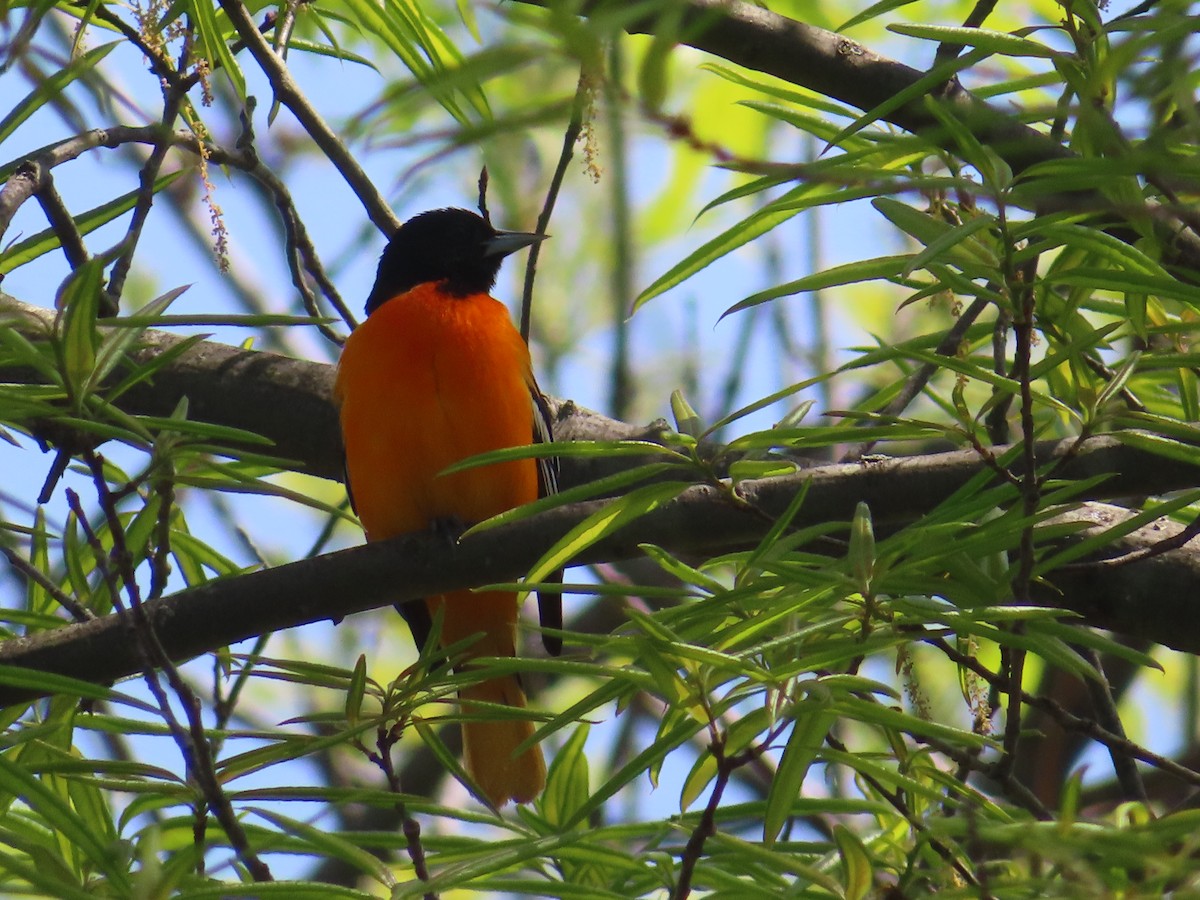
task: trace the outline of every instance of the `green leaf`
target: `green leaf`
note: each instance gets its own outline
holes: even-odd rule
[[[9,834],[3,834],[2,846],[19,852],[10,853],[0,848],[0,871],[13,874],[44,892],[44,896],[53,897],[57,900],[90,900],[96,896],[94,890],[86,890],[79,885],[62,866],[61,859],[54,858],[55,866],[47,859],[48,855],[29,848],[18,846],[18,842]]]
[[[104,325],[110,328],[123,328],[144,329],[152,327],[226,326],[236,328],[260,328],[282,326],[307,326],[338,321],[336,317],[261,313],[243,315],[231,314],[208,314],[148,315],[140,310],[133,315],[106,319]]]
[[[155,431],[172,433],[189,438],[201,438],[226,445],[245,444],[263,446],[272,446],[274,442],[268,438],[246,430],[232,426],[219,425],[180,417],[165,417],[146,415],[134,416],[134,421],[147,428]],[[212,464],[211,469],[228,473],[232,473],[231,467]]]
[[[684,462],[688,458],[673,449],[651,441],[620,440],[616,441],[574,441],[530,444],[480,453],[451,464],[438,473],[438,477],[498,463],[533,458],[598,458],[647,456],[662,455]]]
[[[1072,539],[1056,552],[1040,560],[1032,571],[1035,577],[1049,576],[1058,567],[1097,553],[1117,540],[1159,519],[1176,514],[1191,504],[1200,501],[1200,490],[1182,492],[1165,501],[1148,504],[1147,508],[1134,515],[1121,517],[1109,528],[1099,529],[1093,535],[1078,540]],[[1180,458],[1186,462],[1195,462],[1197,452],[1192,448],[1190,458],[1181,454]],[[1135,437],[1142,433],[1119,431],[1115,434],[1119,437],[1127,433]],[[1157,441],[1166,439],[1156,434],[1153,439]]]
[[[836,103],[821,95],[797,90],[795,86],[783,81],[775,82],[757,78],[747,74],[746,70],[715,63],[704,63],[699,66],[700,70],[710,72],[733,84],[761,92],[777,99],[801,106],[815,109],[832,116],[853,117],[853,112],[851,107]]]
[[[366,654],[360,654],[357,660],[346,695],[344,711],[346,719],[351,725],[357,725],[360,719],[367,681],[366,670]]]
[[[606,505],[590,515],[551,547],[533,567],[526,578],[531,581],[540,581],[562,568],[589,547],[674,498],[691,486],[691,482],[665,482],[638,488]]]
[[[1165,275],[1107,269],[1078,267],[1067,271],[1049,274],[1043,279],[1050,283],[1121,293],[1144,294],[1177,300],[1200,310],[1200,288],[1177,280]]]
[[[644,481],[671,473],[677,473],[680,467],[674,463],[651,463],[615,473],[609,476],[552,494],[495,516],[469,528],[463,536],[487,530],[505,524],[520,521],[547,510],[589,499],[622,493],[627,488]]]
[[[574,729],[564,745],[556,753],[549,768],[545,790],[537,802],[537,808],[553,828],[561,829],[570,821],[577,827],[580,823],[577,814],[587,802],[590,795],[588,759],[584,751],[589,731],[587,724],[580,724]]]
[[[327,900],[377,900],[378,894],[321,882],[288,881],[239,883],[234,881],[223,880],[203,886],[193,885],[172,894],[175,900],[224,900],[228,898],[243,897],[249,900]]]
[[[339,60],[352,62],[369,68],[377,72],[379,71],[373,62],[369,59],[339,46],[323,44],[303,39],[292,37],[288,43],[289,50],[297,50],[315,55],[334,58]],[[330,32],[325,32],[328,37]]]
[[[841,824],[836,824],[834,828],[834,838],[839,850],[845,877],[845,888],[844,897],[848,900],[862,900],[871,892],[874,882],[871,858],[861,840]]]
[[[843,129],[828,142],[830,146],[839,146],[853,135],[911,102],[937,89],[960,71],[970,68],[989,55],[988,51],[973,49],[955,59],[936,66],[916,81],[867,112]]]
[[[909,253],[903,255],[879,257],[841,265],[753,294],[729,308],[722,314],[722,318],[780,297],[878,279],[898,279],[912,257]]]
[[[85,822],[79,816],[62,796],[12,760],[8,754],[0,754],[0,790],[20,796],[46,823],[69,842],[89,862],[106,875],[114,889],[127,893],[131,886],[127,872],[111,846]]]
[[[1164,436],[1140,431],[1119,431],[1111,435],[1124,444],[1139,449],[1179,462],[1195,466],[1200,470],[1200,455],[1195,446],[1168,438]]]
[[[95,558],[81,536],[78,518],[73,511],[68,513],[63,535],[63,562],[66,568],[71,593],[83,604],[97,614],[102,614],[108,611],[111,601],[106,591],[100,591],[94,596],[87,579],[89,574],[95,568]]]
[[[831,696],[827,690],[793,705],[791,712],[793,727],[768,793],[763,819],[763,840],[766,846],[772,847],[792,813],[793,802],[799,797],[805,779],[837,717],[830,707]]]
[[[70,389],[77,410],[85,398],[84,389],[95,366],[98,341],[96,325],[102,288],[102,260],[94,257],[74,271],[58,300],[60,311],[58,319],[60,339],[62,372],[66,383]]]
[[[680,793],[679,808],[681,813],[685,813],[698,798],[718,774],[718,762],[711,749],[705,749],[699,755],[685,779]]]
[[[865,595],[870,593],[877,561],[874,532],[870,509],[865,502],[860,501],[857,505],[851,524],[850,540],[847,558],[857,589]]]
[[[111,688],[63,675],[20,666],[0,665],[0,684],[10,688],[25,689],[45,695],[63,695],[102,700],[118,704],[131,706],[149,712],[155,712],[157,708],[147,705]]]
[[[880,16],[895,9],[917,2],[917,0],[879,0],[858,13],[834,30],[839,33],[843,33],[857,25]]]
[[[1102,230],[1071,222],[1046,222],[1040,217],[1031,221],[1028,227],[1015,227],[1011,234],[1015,240],[1023,239],[1046,240],[1053,246],[1061,246],[1088,251],[1098,261],[1106,261],[1114,268],[1134,271],[1167,280],[1172,280],[1167,271],[1150,257],[1132,245]]]
[[[797,471],[797,463],[785,460],[765,460],[743,459],[736,460],[729,465],[728,475],[735,486],[740,485],[744,481],[791,475]]]
[[[11,245],[0,253],[0,275],[7,274],[20,266],[61,246],[61,240],[57,231],[49,228]],[[72,218],[80,235],[86,235],[130,210],[135,206],[141,192],[138,188]],[[183,174],[183,169],[158,177],[152,190],[156,194],[171,184]]]
[[[286,834],[302,838],[311,852],[319,853],[326,857],[338,860],[389,888],[396,887],[397,880],[390,867],[386,865],[376,856],[347,839],[324,828],[318,828],[304,822],[261,808],[251,808],[250,811],[272,823]]]
[[[177,359],[197,344],[205,340],[205,335],[192,335],[153,355],[143,363],[132,367],[121,380],[106,390],[105,397],[111,403],[128,390],[140,383],[149,379],[157,372]]]
[[[88,383],[88,390],[93,391],[99,388],[101,383],[124,358],[127,351],[131,349],[144,334],[145,328],[119,329],[107,330],[101,339],[95,367]],[[143,315],[156,316],[164,310],[189,287],[185,285],[171,290],[150,301],[139,313]],[[106,324],[112,324],[110,319]]]
[[[45,508],[39,505],[35,513],[33,533],[30,542],[30,554],[29,563],[37,571],[45,574],[50,572],[48,541],[48,535],[46,531]],[[31,578],[27,580],[26,595],[26,609],[32,613],[51,614],[58,608],[49,593],[39,582]]]
[[[218,22],[222,20],[229,24],[223,12],[218,16],[218,5],[210,2],[189,3],[188,9],[195,17],[196,30],[212,70],[221,68],[229,80],[238,99],[243,101],[246,96],[245,76],[231,50],[224,30]]]
[[[1002,392],[1016,395],[1020,394],[1020,384],[1013,380],[999,375],[987,368],[952,356],[942,356],[914,348],[910,345],[902,355],[946,369],[980,381]],[[1073,420],[1078,420],[1078,413],[1068,405],[1045,391],[1031,391],[1032,397],[1041,404],[1047,405]]]
[[[845,717],[880,727],[919,736],[925,736],[974,749],[982,749],[994,743],[988,738],[978,734],[918,717],[890,706],[853,696],[840,696],[832,701],[831,710]]]
[[[888,30],[901,35],[969,47],[1008,57],[1027,57],[1049,59],[1057,56],[1058,52],[1038,42],[1014,34],[981,28],[910,24],[890,24]]]
[[[124,41],[115,41],[97,47],[78,57],[53,73],[38,80],[37,87],[28,95],[16,104],[0,122],[0,146],[4,143],[20,125],[30,118],[40,107],[60,96],[68,85],[77,79],[88,74],[116,47],[125,43]]]
[[[682,7],[674,5],[663,5],[660,10],[651,33],[650,46],[643,52],[637,75],[638,97],[647,110],[656,111],[660,109],[669,89],[670,57],[678,42],[683,12]]]
[[[940,240],[956,228],[948,222],[889,197],[879,197],[872,201],[872,205],[896,227],[926,246]]]
[[[1095,408],[1100,411],[1118,394],[1123,390],[1134,372],[1141,357],[1141,352],[1134,350],[1109,381],[1096,399]]]
[[[563,830],[574,828],[576,824],[583,822],[621,789],[636,779],[642,778],[653,766],[660,763],[666,755],[696,734],[704,726],[690,717],[684,717],[678,721],[671,721],[668,716],[664,721],[664,728],[660,729],[653,742],[614,772],[605,783],[598,787],[584,805],[579,808],[570,819],[561,826]]]
[[[951,262],[955,262],[956,256],[953,252],[961,244],[968,243],[963,249],[974,261],[999,269],[999,261],[990,251],[974,238],[977,233],[992,227],[996,221],[991,215],[980,214],[961,225],[952,227],[927,245],[924,250],[912,257],[901,273],[901,277],[907,277],[914,271],[923,268],[932,261],[942,259]]]
[[[721,583],[679,559],[663,548],[652,544],[644,543],[638,546],[648,557],[666,572],[686,585],[692,585],[710,594],[723,594],[726,588]]]
[[[670,394],[670,405],[677,432],[696,438],[703,432],[703,423],[699,415],[687,400],[682,391],[677,389]]]
[[[789,397],[814,385],[833,378],[836,373],[826,373],[785,387],[765,397],[759,399],[731,413],[712,424],[702,437],[708,437],[730,424],[751,414]]]
[[[27,321],[20,315],[12,314],[0,317],[0,349],[5,349],[10,356],[5,362],[14,365],[27,366],[36,371],[40,379],[47,385],[61,388],[63,380],[51,354],[49,344],[43,341],[35,344],[17,329]],[[38,328],[45,327],[45,323],[38,319],[35,323]]]
[[[772,205],[756,213],[702,245],[658,278],[635,299],[633,306],[634,312],[650,300],[678,285],[717,260],[769,231],[798,214],[799,210],[787,209],[781,210]]]
[[[770,714],[766,708],[759,707],[733,723],[726,733],[723,750],[725,757],[737,754],[746,749],[769,725]],[[685,812],[696,801],[718,773],[718,764],[715,756],[709,748],[701,753],[685,780],[681,791],[680,804],[680,812]]]
[[[471,125],[471,118],[458,99],[453,85],[457,83],[478,116],[487,119],[491,115],[482,89],[474,79],[454,81],[447,78],[448,71],[447,60],[456,65],[461,65],[462,57],[454,46],[418,5],[388,0],[378,3],[367,0],[346,0],[346,5],[363,31],[384,41],[387,46],[450,115],[461,125]]]
[[[1064,829],[1069,828],[1074,824],[1078,816],[1083,789],[1083,770],[1079,769],[1069,775],[1060,800],[1058,823],[1059,827]]]

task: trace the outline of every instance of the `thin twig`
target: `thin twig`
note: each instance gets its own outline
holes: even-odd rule
[[[1081,653],[1100,677],[1096,679],[1086,678],[1084,682],[1100,725],[1121,738],[1127,737],[1106,676],[1100,655],[1094,648],[1080,648]],[[1109,747],[1110,756],[1119,783],[1127,799],[1149,804],[1149,798],[1145,785],[1134,761],[1128,754]]]
[[[286,0],[282,17],[279,19],[272,48],[282,60],[286,61],[289,42],[293,31],[296,17],[296,12],[301,0]]]
[[[1144,1],[1123,13],[1116,16],[1107,23],[1108,26],[1118,22],[1139,16],[1152,10],[1161,0],[1142,0]]]
[[[1023,690],[1020,695],[1023,703],[1046,713],[1063,729],[1077,732],[1093,739],[1110,750],[1142,761],[1193,786],[1200,787],[1200,773],[1147,749],[1132,741],[1105,728],[1095,721],[1075,715],[1051,698],[1031,694]],[[987,668],[974,657],[961,653],[940,637],[925,637],[923,641],[936,648],[954,662],[978,675],[995,688],[1004,691],[1010,686],[1006,677]]]
[[[929,835],[928,828],[909,808],[901,791],[891,792],[877,778],[858,768],[854,773],[887,801],[908,823],[911,828],[925,837],[930,847],[950,865],[967,884],[974,886],[978,884],[977,878],[957,857],[948,847],[939,840]],[[840,753],[849,754],[847,747],[831,732],[824,738],[828,744]]]
[[[1054,815],[1031,790],[1010,773],[1006,774],[999,772],[997,763],[983,763],[978,754],[926,735],[912,736],[920,743],[928,745],[957,764],[962,774],[958,776],[960,781],[965,781],[966,773],[973,771],[981,774],[997,784],[1006,796],[1016,804],[1024,808],[1041,821],[1054,821]],[[953,814],[955,808],[947,803],[948,815]]]
[[[276,54],[255,25],[245,5],[238,0],[220,0],[220,4],[246,46],[268,78],[276,98],[290,110],[339,172],[363,205],[371,220],[389,238],[400,224],[391,208],[377,191],[367,175],[343,143],[306,98],[281,59]]]
[[[1019,383],[1023,471],[1020,482],[1023,515],[1026,523],[1021,532],[1016,575],[1012,578],[1012,594],[1017,603],[1029,603],[1035,557],[1034,521],[1041,498],[1041,483],[1037,470],[1036,431],[1031,371],[1035,326],[1035,298],[1033,286],[1037,271],[1037,255],[1017,269],[1011,269],[1011,243],[1005,234],[1007,275],[1006,282],[1016,310],[1013,317],[1015,341],[1013,375]],[[1006,776],[1014,766],[1021,730],[1021,693],[1026,652],[1022,647],[1002,647],[1002,654],[1008,679],[1007,701],[1003,742],[1004,755],[997,767]],[[1024,630],[1024,622],[1017,622],[1011,628],[1019,636]],[[1006,230],[1004,209],[1001,205],[999,212],[1001,229]]]
[[[285,234],[285,253],[293,283],[300,294],[306,311],[315,318],[322,317],[317,301],[305,278],[305,271],[313,278],[331,304],[352,331],[358,322],[344,302],[322,264],[286,185],[272,170],[262,164],[254,147],[253,115],[254,104],[249,102],[241,114],[242,131],[237,142],[237,154],[240,158],[238,167],[250,175],[270,193],[278,210]],[[316,322],[317,329],[332,342],[340,346],[346,339],[324,323]]]
[[[1009,443],[1010,433],[1008,417],[1012,402],[1012,394],[1006,391],[1002,392],[997,387],[992,394],[993,405],[985,417],[985,427],[990,441],[997,445]],[[992,339],[992,371],[1003,379],[1008,377],[1007,356],[1007,343],[1008,331],[1012,324],[1011,315],[1006,309],[1000,308],[993,328]]]
[[[182,77],[170,58],[162,49],[146,41],[141,31],[128,23],[104,4],[97,4],[90,10],[97,19],[114,28],[131,44],[139,49],[146,59],[152,73],[162,80],[170,90],[176,91],[183,95],[188,91],[194,82],[189,83]]]
[[[154,187],[172,141],[173,125],[179,115],[184,97],[172,88],[167,88],[161,123],[150,154],[139,173],[139,188],[133,213],[125,236],[119,244],[119,255],[113,267],[105,294],[107,315],[115,315],[118,309],[125,282],[132,264],[135,251],[154,199]]]
[[[430,882],[430,874],[422,841],[420,823],[409,815],[406,804],[398,798],[403,795],[401,782],[392,760],[392,751],[398,740],[403,729],[399,724],[391,729],[381,726],[377,729],[376,750],[371,750],[359,741],[355,741],[356,747],[385,774],[390,789],[397,797],[395,808],[401,820],[403,833],[406,839],[406,849],[413,866],[414,873],[419,880],[426,883]],[[424,895],[425,900],[438,900],[437,892],[427,891]]]
[[[151,556],[151,579],[149,595],[150,599],[158,598],[165,593],[171,569],[170,561],[171,547],[171,523],[175,501],[174,480],[174,468],[169,459],[161,462],[163,469],[155,480],[155,489],[160,501],[156,525],[156,533],[153,552]]]
[[[477,183],[477,209],[480,215],[490,224],[491,220],[490,211],[488,207],[487,195],[489,184],[489,173],[486,165],[481,167]],[[528,339],[526,334],[526,343]]]
[[[946,333],[935,349],[937,356],[951,357],[956,354],[966,333],[990,303],[987,299],[977,297],[965,311],[961,313],[955,323]],[[901,415],[908,406],[924,389],[939,367],[933,363],[924,363],[909,377],[900,392],[879,412],[882,416],[892,417]],[[873,449],[878,441],[869,441],[850,448],[842,458],[843,463],[859,460]]]
[[[49,167],[41,160],[27,160],[19,165],[0,189],[0,239],[2,239],[13,217],[23,203],[36,195],[49,171]]]
[[[78,622],[84,622],[95,618],[95,614],[63,591],[39,569],[6,545],[0,543],[0,552],[8,561],[11,567],[22,574],[28,581],[32,582],[45,591]]]
[[[24,201],[38,193],[52,168],[75,159],[90,150],[100,148],[114,149],[127,144],[140,143],[158,146],[168,144],[214,163],[239,170],[253,178],[270,193],[280,214],[286,237],[286,253],[294,283],[303,295],[307,289],[297,261],[321,289],[330,304],[351,329],[357,321],[344,302],[323,265],[284,182],[259,160],[243,134],[236,150],[205,141],[189,130],[176,130],[164,136],[160,126],[115,126],[82,133],[50,147],[18,168],[0,191],[0,238],[18,208]],[[344,338],[323,324],[317,327],[332,341],[340,345]],[[316,315],[313,298],[308,305],[310,314]]]
[[[88,260],[88,254],[81,235],[62,198],[56,190],[51,173],[47,170],[42,173],[40,188],[36,191],[36,197],[51,227],[59,239],[62,250],[71,268],[76,270]]]
[[[75,493],[68,490],[68,501],[79,520],[104,576],[115,609],[123,616],[127,616],[143,662],[144,677],[183,756],[189,774],[199,786],[204,800],[225,832],[234,851],[256,881],[273,881],[270,870],[255,853],[217,776],[211,747],[203,726],[199,701],[168,656],[143,609],[131,553],[125,542],[124,529],[104,475],[102,457],[88,450],[83,456],[90,470],[112,541],[112,554],[106,554]],[[186,730],[171,711],[169,700],[158,679],[156,670],[161,670],[180,701],[188,723]],[[121,599],[117,579],[118,574],[130,602],[127,608]]]
[[[728,757],[724,752],[724,739],[717,733],[709,749],[717,762],[717,772],[709,798],[699,822],[690,835],[680,859],[680,873],[670,900],[685,900],[689,897],[696,868],[703,855],[704,846],[707,838],[715,834],[715,818],[721,799],[733,772],[741,763],[739,757]]]
[[[587,102],[588,90],[585,80],[585,72],[581,69],[568,123],[564,132],[562,149],[536,223],[536,234],[545,234],[570,161],[573,156],[573,149],[582,129],[583,115]],[[522,338],[529,343],[533,294],[537,263],[540,253],[540,242],[533,244],[530,249],[525,270],[519,326]],[[481,173],[480,194],[482,203],[486,182],[486,175]]]
[[[633,218],[630,199],[629,142],[625,127],[625,106],[620,88],[623,82],[624,44],[620,41],[613,41],[609,49],[610,71],[605,83],[606,116],[610,135],[612,170],[610,179],[612,212],[611,237],[613,252],[610,275],[611,308],[613,343],[609,382],[609,408],[617,418],[626,418],[630,413],[634,394],[633,377],[629,361],[630,327],[628,322],[634,297],[634,264]]]
[[[998,0],[978,0],[963,24],[964,28],[979,28],[994,9]],[[965,47],[961,43],[941,42],[935,54],[933,68],[950,62],[957,58]]]

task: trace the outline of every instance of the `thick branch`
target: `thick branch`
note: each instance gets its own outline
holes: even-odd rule
[[[142,383],[119,397],[115,404],[130,414],[168,415],[186,395],[190,414],[195,420],[257,432],[274,442],[273,454],[295,461],[295,470],[339,480],[343,473],[337,414],[332,401],[333,366],[203,340],[158,371],[150,383]],[[833,492],[816,505],[826,513],[825,519],[850,518],[857,500],[867,500],[877,521],[909,520],[988,467],[974,450],[963,451],[816,468],[799,476]],[[1200,484],[1200,450],[1195,466],[1125,445],[1111,436],[1086,440],[1054,474],[1067,480],[1109,476],[1103,483],[1080,496],[1081,500],[1159,494]],[[563,441],[601,439],[654,439],[666,427],[657,423],[642,427],[620,422],[561,400],[556,405],[555,437]],[[55,314],[0,294],[0,314],[33,341],[42,339]],[[135,363],[142,364],[184,340],[177,335],[150,329],[130,356]],[[564,485],[569,486],[594,478],[603,461],[584,464],[568,456],[564,462]],[[1037,445],[1037,458],[1045,463],[1061,456],[1073,442],[1046,441]],[[0,368],[0,380],[37,383],[36,372]],[[791,496],[787,488],[761,508],[771,514],[782,512]],[[787,484],[787,478],[749,484]],[[717,532],[714,546],[729,542]],[[1011,473],[1020,476],[1019,464]]]
[[[678,42],[750,69],[769,74],[865,111],[874,110],[928,74],[881,55],[847,37],[782,16],[760,6],[739,0],[681,0],[677,30]],[[1074,153],[1052,138],[1026,125],[1014,115],[985,103],[953,80],[930,93],[963,122],[982,143],[992,148],[1018,176],[1036,163],[1073,157]],[[962,150],[925,105],[925,97],[918,97],[881,116],[882,120],[919,135],[957,156]],[[1172,262],[1200,272],[1200,237],[1173,216],[1164,216],[1162,234]],[[1038,204],[1046,209],[1105,210],[1124,219],[1131,211],[1118,209],[1098,191],[1081,191],[1063,195],[1043,194]],[[648,16],[623,25],[626,31],[636,34],[654,34],[662,23],[653,6]],[[581,7],[583,15],[612,16],[613,4],[603,0],[589,0]],[[1113,232],[1130,243],[1139,237],[1133,228]],[[535,5],[546,5],[546,0],[520,0]]]
[[[194,420],[235,427],[262,435],[274,443],[271,453],[295,462],[295,470],[337,480],[342,478],[342,455],[336,411],[332,402],[334,366],[299,360],[269,352],[242,349],[204,340],[158,371],[150,382],[141,383],[119,398],[116,405],[129,414],[169,416],[183,396],[189,398],[189,416]],[[565,440],[651,438],[662,431],[659,426],[638,427],[618,422],[567,402],[558,401],[555,434]],[[0,318],[35,342],[43,338],[55,319],[54,311],[26,304],[0,292]],[[134,364],[143,364],[184,340],[183,336],[150,329],[130,356]],[[597,477],[595,464],[564,460],[563,484],[578,484]],[[0,381],[37,383],[36,373],[26,370],[0,368]]]
[[[408,535],[208,584],[142,605],[170,658],[181,660],[257,635],[457,589],[520,577],[553,542],[606,501],[597,501],[563,508],[472,536],[453,546],[440,535]],[[758,539],[801,487],[808,486],[808,500],[794,521],[796,526],[849,519],[858,500],[868,502],[878,522],[913,518],[934,507],[980,469],[976,454],[969,451],[936,456],[822,467],[792,476],[743,483],[738,491],[746,503],[733,504],[725,492],[700,484],[581,554],[574,562],[585,563],[633,557],[645,541],[679,552],[709,552],[747,545]],[[1154,556],[1148,569],[1138,565],[1106,570],[1095,576],[1082,567],[1055,574],[1043,602],[1075,605],[1089,624],[1119,629],[1187,652],[1200,653],[1200,607],[1189,601],[1200,578],[1200,555],[1185,548]],[[136,653],[116,615],[0,643],[0,665],[20,666],[106,683],[139,671]],[[1089,440],[1065,477],[1078,477],[1129,452],[1111,439]],[[1119,555],[1157,540],[1168,526],[1157,522],[1110,546]],[[32,696],[27,690],[0,688],[0,707]],[[1195,467],[1177,467],[1191,475],[1193,482],[1200,473]],[[1157,469],[1177,468],[1159,459]],[[1064,453],[1073,443],[1065,442],[1056,448]]]
[[[478,535],[452,548],[440,537],[411,536],[220,581],[145,605],[170,656],[179,660],[268,631],[331,618],[426,595],[521,576],[551,543],[597,508],[599,501],[564,508]],[[739,484],[737,504],[717,488],[699,485],[579,557],[581,563],[637,556],[639,543],[650,542],[679,552],[724,550],[753,543],[803,486],[810,491],[795,525],[849,520],[858,501],[868,502],[877,523],[901,523],[919,517],[988,468],[974,450],[812,468],[791,476]],[[118,402],[127,412],[165,414],[185,395],[195,419],[257,431],[276,441],[276,453],[296,459],[299,470],[336,478],[341,470],[336,415],[329,396],[333,367],[203,341],[158,371],[153,381],[123,395]],[[1132,565],[1095,571],[1079,567],[1053,573],[1054,592],[1037,599],[1073,607],[1091,624],[1113,628],[1189,652],[1200,652],[1200,608],[1188,601],[1200,579],[1200,557],[1185,547]],[[1067,454],[1055,477],[1078,480],[1108,476],[1079,499],[1159,494],[1200,484],[1200,452],[1197,465],[1151,454],[1108,436],[1081,442],[1039,443],[1036,457],[1045,464]],[[110,617],[0,644],[0,663],[26,666],[107,682],[137,670],[118,623]],[[564,439],[649,436],[656,428],[640,429],[561,403],[557,435]],[[30,338],[42,337],[54,314],[0,297],[0,314],[8,313]],[[1171,534],[1172,525],[1160,524],[1111,545],[1113,554],[1132,553]],[[143,362],[182,339],[152,330],[132,356]],[[0,376],[9,381],[35,380],[31,373],[7,369]],[[575,484],[596,474],[578,467],[566,473]],[[0,693],[0,703],[15,701],[18,693]]]

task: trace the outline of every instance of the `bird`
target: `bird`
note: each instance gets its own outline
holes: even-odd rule
[[[367,317],[347,338],[339,360],[334,391],[339,410],[349,494],[368,541],[381,541],[402,533],[448,529],[480,521],[556,491],[558,467],[552,458],[513,460],[439,475],[455,462],[489,451],[552,441],[552,412],[534,377],[527,344],[513,325],[506,307],[490,295],[504,257],[543,239],[546,235],[496,230],[488,219],[467,209],[445,208],[423,212],[396,229],[380,258],[375,282],[366,302]],[[546,768],[539,744],[515,752],[535,732],[533,720],[511,716],[484,721],[490,713],[475,702],[526,709],[526,697],[518,674],[486,679],[460,689],[465,768],[484,798],[497,809],[509,802],[529,803],[545,788]],[[469,656],[515,657],[518,598],[513,592],[463,590],[398,604],[420,651],[428,642],[436,612],[442,612],[440,637],[443,648],[475,636]],[[542,626],[562,629],[561,594],[538,596]],[[543,640],[551,654],[561,650],[561,639],[544,631]]]

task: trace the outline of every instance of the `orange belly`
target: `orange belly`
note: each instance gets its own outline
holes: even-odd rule
[[[528,352],[502,304],[487,295],[447,298],[430,285],[423,285],[382,305],[348,338],[339,367],[335,391],[340,403],[348,473],[360,519],[369,539],[378,540],[401,533],[427,529],[436,519],[455,519],[471,524],[537,498],[538,491],[536,462],[521,460],[438,476],[451,463],[490,450],[530,444],[533,432],[532,380]]]

